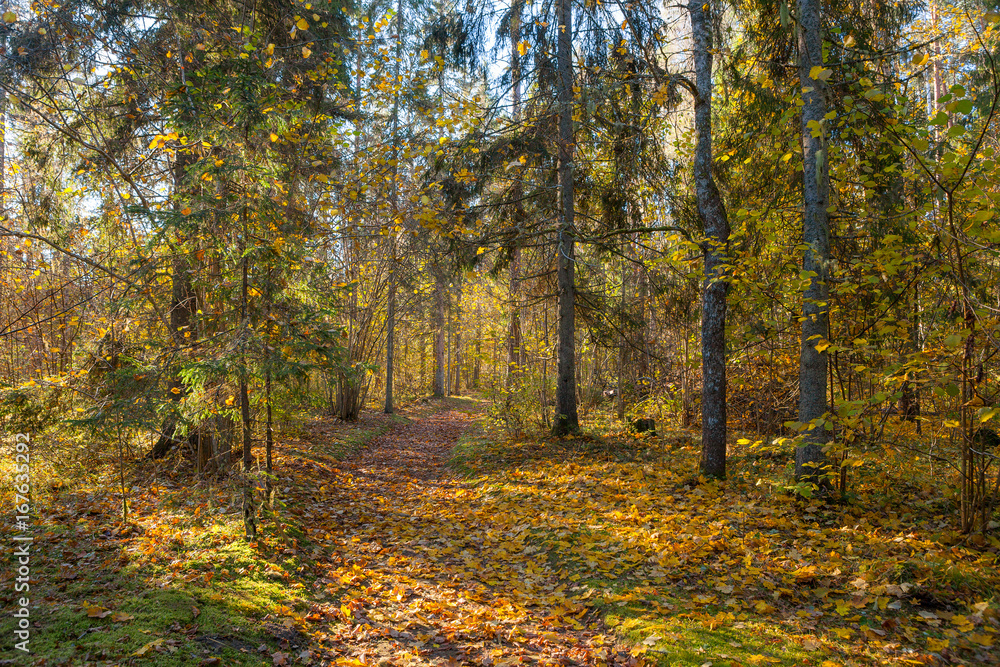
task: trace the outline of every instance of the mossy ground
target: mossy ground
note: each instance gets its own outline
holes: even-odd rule
[[[317,557],[301,528],[279,506],[273,510],[259,501],[260,532],[255,543],[246,541],[240,507],[241,489],[237,477],[197,479],[186,461],[174,458],[169,467],[141,462],[130,471],[129,524],[121,524],[121,495],[114,493],[116,472],[113,468],[79,479],[56,482],[51,466],[36,465],[46,473],[37,476],[40,510],[31,527],[30,654],[14,650],[16,620],[6,613],[0,620],[0,651],[5,664],[30,665],[191,664],[274,665],[276,653],[292,653],[308,645],[294,628],[311,607],[308,595],[314,576],[309,567]],[[276,468],[278,485],[297,483],[282,475],[282,466],[301,458],[332,464],[356,453],[374,438],[433,409],[437,404],[422,404],[405,413],[390,416],[367,412],[357,424],[342,424],[328,418],[309,419],[281,434]],[[5,607],[11,610],[21,594],[13,594],[14,567],[10,557],[2,575]]]
[[[1000,658],[998,546],[956,533],[948,487],[928,469],[928,462],[881,450],[855,451],[848,493],[821,499],[802,498],[793,493],[790,445],[763,446],[742,438],[732,446],[726,483],[709,483],[697,476],[700,451],[696,432],[662,427],[658,436],[634,435],[606,416],[594,415],[577,438],[552,438],[540,432],[516,438],[492,437],[482,428],[468,432],[453,452],[452,467],[477,483],[480,497],[505,499],[503,505],[551,517],[547,527],[533,530],[533,542],[568,582],[586,592],[593,614],[657,665],[776,665],[999,664]]]
[[[858,451],[845,498],[805,499],[791,493],[788,447],[759,448],[737,437],[726,483],[708,483],[697,476],[699,450],[696,433],[660,427],[660,435],[634,435],[594,413],[579,437],[553,438],[539,431],[514,439],[499,437],[482,424],[468,429],[451,452],[450,468],[464,478],[445,509],[496,542],[478,558],[506,558],[481,590],[529,604],[512,564],[522,563],[536,577],[541,563],[561,581],[551,593],[551,629],[603,628],[629,644],[636,658],[658,665],[831,665],[996,664],[998,653],[998,545],[954,532],[954,501],[925,461],[907,461],[883,452]],[[279,438],[277,506],[260,505],[261,530],[255,543],[245,540],[240,510],[241,486],[237,478],[198,480],[184,464],[132,471],[129,524],[120,522],[121,497],[113,491],[115,470],[94,471],[93,484],[60,485],[44,502],[32,529],[31,656],[12,651],[14,622],[8,613],[0,621],[1,658],[17,665],[267,665],[308,662],[323,627],[357,631],[373,571],[359,569],[334,547],[347,541],[359,555],[366,551],[308,506],[284,507],[282,498],[325,498],[326,470],[337,480],[338,463],[396,425],[429,414],[443,405],[430,400],[403,416],[369,415],[356,425],[310,422]],[[0,580],[7,609],[14,605],[11,558]],[[480,400],[448,399],[453,409],[483,413]],[[459,547],[441,542],[438,557]],[[339,578],[323,580],[333,562]],[[397,589],[388,581],[378,585],[393,596]],[[462,574],[474,581],[483,567]]]

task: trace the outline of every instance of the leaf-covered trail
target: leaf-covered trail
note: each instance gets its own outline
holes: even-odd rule
[[[445,466],[451,449],[470,421],[470,414],[449,409],[410,423],[376,439],[359,456],[326,470],[311,498],[301,498],[308,539],[328,547],[333,555],[322,565],[314,596],[319,602],[306,619],[336,664],[483,664],[635,664],[635,659],[595,628],[596,620],[588,617],[589,608],[575,599],[579,590],[558,579],[543,550],[532,551],[528,526],[515,526],[483,507],[467,482],[453,475]],[[318,472],[301,470],[307,476]]]

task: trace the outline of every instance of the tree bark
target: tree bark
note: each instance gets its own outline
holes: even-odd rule
[[[726,210],[712,173],[712,75],[713,57],[712,30],[709,4],[703,0],[691,0],[688,7],[692,26],[696,80],[695,118],[696,138],[694,173],[698,213],[703,225],[705,240],[702,245],[704,257],[704,276],[702,306],[702,446],[701,473],[707,477],[723,479],[726,473],[727,391],[725,337],[727,286],[724,267],[727,260],[729,229]]]
[[[436,301],[435,324],[436,331],[434,352],[435,370],[433,389],[433,397],[438,398],[443,398],[445,394],[445,322],[446,318],[445,307],[445,287],[441,276],[437,276],[436,287]]]
[[[522,341],[521,309],[520,302],[520,264],[521,260],[520,235],[523,224],[526,217],[522,201],[523,191],[520,175],[516,174],[512,194],[514,205],[514,217],[515,233],[509,269],[510,313],[510,321],[508,337],[507,386],[508,394],[512,397],[517,390],[520,371],[523,361],[521,353]],[[512,97],[512,112],[515,125],[521,121],[521,85],[522,71],[518,46],[521,35],[521,5],[517,4],[513,11],[510,22]]]
[[[190,263],[182,250],[178,250],[172,261],[171,288],[171,300],[169,313],[170,335],[174,344],[175,354],[179,357],[183,348],[195,341],[196,333],[192,325],[197,308],[197,301],[192,282]],[[185,186],[187,168],[195,161],[189,152],[178,152],[172,170],[174,193],[173,210],[179,214],[184,205],[179,196]],[[172,415],[166,418],[160,430],[160,435],[150,454],[151,458],[156,459],[162,458],[180,441],[174,437],[177,429],[177,417]],[[178,404],[187,393],[179,375],[176,371],[168,384],[168,399]]]
[[[575,136],[572,117],[574,104],[572,52],[572,0],[557,0],[558,39],[557,58],[559,117],[558,167],[559,217],[556,260],[558,289],[558,364],[556,386],[556,408],[552,429],[553,435],[563,435],[579,431],[577,407],[575,367],[575,237],[574,210],[574,164]]]
[[[626,356],[627,348],[625,311],[627,303],[626,295],[627,289],[627,272],[626,247],[627,239],[623,237],[622,245],[621,272],[622,285],[619,306],[621,315],[619,319],[619,335],[617,355],[618,372],[617,377],[616,412],[618,420],[624,422],[625,414],[625,405],[624,394],[626,367]]]
[[[821,77],[811,78],[813,67],[823,67],[823,54],[820,0],[798,0],[799,38],[799,76],[803,100],[801,123],[803,159],[803,241],[806,247],[802,270],[811,278],[804,294],[799,383],[799,422],[805,424],[819,420],[828,410],[826,381],[828,360],[826,352],[817,348],[817,344],[828,339],[829,265],[830,254],[828,209],[829,203],[829,177],[824,120],[826,112],[825,95],[826,85]],[[796,449],[795,475],[797,480],[823,485],[826,461],[822,448],[826,439],[824,426],[820,424],[805,431],[802,442]]]
[[[459,278],[454,310],[455,310],[453,343],[454,347],[453,367],[454,371],[454,381],[452,395],[459,395],[461,388],[462,350],[462,296],[463,292],[461,278]]]
[[[266,471],[267,475],[265,488],[267,501],[269,506],[273,507],[274,496],[273,471],[273,447],[274,443],[273,432],[272,397],[271,386],[271,372],[269,368],[266,373],[265,380],[266,421],[265,428],[266,464]]]
[[[390,255],[389,284],[386,331],[386,372],[384,414],[392,414],[394,410],[393,399],[394,369],[394,346],[396,307],[396,291],[397,277],[395,271],[396,234],[395,227],[399,222],[398,173],[399,152],[398,121],[399,93],[398,88],[394,95],[392,118],[392,139],[395,158],[392,169],[392,207],[393,213],[392,230],[389,236]],[[397,8],[396,25],[396,48],[394,72],[394,85],[398,85],[400,67],[402,56],[403,34],[403,1],[399,0]]]
[[[248,542],[256,539],[257,528],[254,504],[254,484],[251,476],[252,460],[252,436],[248,387],[248,375],[247,360],[244,340],[241,344],[245,347],[241,356],[241,365],[238,390],[240,395],[242,431],[243,475],[243,495],[242,508],[246,538]],[[241,248],[242,252],[242,277],[240,311],[240,327],[247,327],[248,277],[248,269],[245,248]],[[245,246],[246,225],[245,220],[246,212],[244,208],[244,227],[243,231],[244,239],[241,244]]]

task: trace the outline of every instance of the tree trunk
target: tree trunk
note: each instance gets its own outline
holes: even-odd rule
[[[520,265],[521,259],[520,236],[522,226],[526,217],[522,202],[523,190],[520,174],[516,174],[512,194],[514,205],[514,223],[515,229],[509,269],[510,295],[510,322],[508,338],[507,385],[508,394],[512,396],[517,390],[520,371],[523,361],[521,356],[522,340],[520,293]],[[521,79],[522,75],[520,55],[518,49],[521,36],[521,5],[518,4],[510,20],[512,107],[513,119],[516,125],[521,119]]]
[[[617,379],[616,412],[618,420],[624,422],[625,414],[625,405],[624,394],[626,367],[626,354],[627,350],[625,310],[627,302],[626,298],[627,280],[626,241],[623,240],[622,249],[621,272],[622,285],[619,305],[621,316],[619,320],[619,335],[617,355],[618,369]]]
[[[453,315],[450,289],[447,294],[446,326],[445,327],[446,336],[445,341],[446,359],[446,363],[444,371],[444,394],[446,397],[451,395],[451,381],[453,364],[453,350],[452,346],[453,332]]]
[[[727,429],[725,332],[727,287],[724,268],[728,251],[729,228],[726,210],[712,173],[712,72],[713,58],[712,31],[709,4],[701,0],[692,0],[689,5],[693,36],[697,94],[695,101],[696,144],[694,170],[698,210],[705,234],[702,250],[704,254],[704,278],[702,304],[702,354],[703,376],[702,399],[702,447],[701,472],[707,477],[722,479],[726,473],[726,443]]]
[[[177,253],[172,261],[171,290],[171,300],[169,313],[170,333],[173,343],[176,357],[180,357],[183,348],[195,342],[196,333],[192,325],[197,308],[197,300],[193,289],[190,264],[182,249],[177,248]],[[187,169],[194,161],[190,153],[178,152],[173,166],[174,196],[173,209],[179,215],[184,205],[180,198],[186,178]],[[178,426],[176,415],[170,415],[165,419],[160,431],[160,435],[150,454],[151,458],[156,459],[162,458],[180,441],[174,437]],[[178,367],[168,384],[168,399],[177,404],[187,393],[179,374],[179,359],[175,358],[175,363]]]
[[[446,317],[445,308],[445,288],[442,278],[438,275],[436,285],[436,301],[435,324],[436,329],[434,355],[435,369],[433,388],[433,397],[438,398],[443,398],[445,394],[445,321]]]
[[[6,221],[7,217],[6,198],[6,171],[5,167],[6,153],[7,108],[7,95],[5,89],[0,88],[0,220]]]
[[[554,436],[579,432],[577,406],[575,368],[575,278],[574,169],[573,160],[575,145],[575,136],[572,117],[574,105],[572,51],[572,0],[557,0],[558,39],[557,58],[559,117],[558,167],[559,217],[557,248],[558,316],[558,362],[556,392],[556,408],[552,429]]]
[[[386,371],[384,413],[393,414],[394,352],[396,294],[397,277],[395,272],[396,264],[396,233],[395,228],[399,221],[398,182],[399,143],[398,128],[399,90],[394,95],[392,115],[392,136],[394,155],[392,170],[392,201],[393,219],[391,223],[392,229],[389,235],[390,255],[388,307],[387,306]],[[403,34],[403,1],[399,0],[397,8],[396,25],[396,49],[394,71],[394,82],[398,82],[402,56]]]
[[[480,326],[477,331],[475,346],[475,358],[473,372],[472,387],[475,389],[479,389],[482,354],[481,348],[482,334],[482,330]]]
[[[273,508],[274,495],[273,472],[273,465],[272,460],[274,439],[273,438],[272,396],[271,389],[271,372],[269,368],[265,377],[266,422],[265,429],[266,463],[266,496],[269,506]]]
[[[681,415],[680,424],[682,428],[688,428],[691,424],[691,412],[689,386],[689,375],[690,355],[689,351],[690,337],[689,325],[687,312],[685,312],[683,351],[683,363],[681,385]]]
[[[454,353],[453,362],[454,374],[453,395],[459,395],[461,388],[462,347],[461,349],[462,334],[462,285],[460,277],[458,284],[455,305],[455,316],[453,324],[454,328]]]
[[[393,398],[394,369],[394,336],[395,332],[396,288],[395,277],[392,277],[389,289],[387,314],[386,367],[386,378],[384,412],[391,415],[394,411]]]
[[[426,390],[427,371],[427,347],[426,334],[421,334],[420,339],[420,388],[421,392]]]
[[[252,437],[250,411],[248,392],[248,374],[246,353],[244,348],[241,358],[241,366],[239,378],[239,390],[241,405],[243,464],[243,497],[242,508],[246,538],[248,542],[256,539],[257,528],[254,504],[254,486],[251,471],[253,461],[252,454]],[[248,277],[247,257],[244,249],[242,260],[242,279],[240,313],[240,327],[247,327]],[[246,231],[245,220],[243,233],[245,238]],[[247,213],[244,209],[244,218]]]
[[[825,81],[810,76],[813,67],[823,67],[823,54],[820,0],[798,0],[799,28],[799,76],[803,92],[801,126],[803,157],[803,242],[807,246],[802,267],[811,280],[804,294],[799,383],[800,392],[798,421],[805,424],[818,420],[828,411],[826,380],[828,359],[825,351],[816,348],[818,344],[828,339],[829,263],[829,225],[827,209],[829,205],[829,177],[825,130]],[[826,439],[824,426],[820,425],[805,431],[802,442],[796,450],[795,475],[797,480],[823,484],[826,462],[822,448]]]

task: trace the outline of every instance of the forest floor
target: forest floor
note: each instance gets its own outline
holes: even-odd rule
[[[630,435],[609,421],[593,420],[583,437],[498,439],[486,434],[479,400],[419,403],[401,417],[367,413],[357,425],[319,418],[286,430],[278,444],[279,507],[263,510],[261,534],[254,544],[243,540],[237,488],[231,481],[193,484],[190,466],[146,467],[131,490],[131,522],[119,523],[120,497],[107,490],[114,476],[56,492],[39,506],[32,555],[31,656],[11,651],[14,625],[9,614],[0,620],[0,665],[513,665],[517,664],[808,665],[1000,664],[999,544],[973,542],[949,530],[948,507],[916,479],[879,470],[858,479],[850,503],[798,499],[789,494],[785,459],[736,447],[725,485],[697,479],[698,448],[690,433],[669,430],[653,437]],[[13,565],[0,572],[0,600],[13,608]]]

